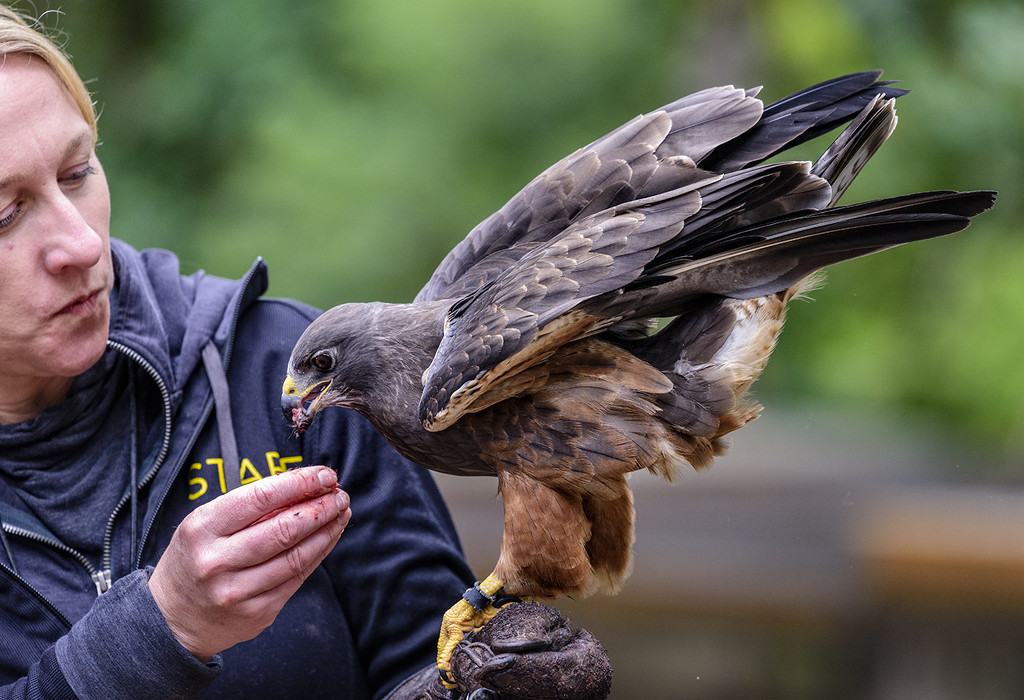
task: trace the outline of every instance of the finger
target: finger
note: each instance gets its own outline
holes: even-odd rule
[[[289,566],[281,567],[278,561],[271,562],[240,572],[240,576],[245,579],[251,590],[251,595],[239,606],[239,612],[258,626],[261,630],[272,624],[277,615],[287,602],[298,590],[307,578],[332,551],[344,529],[344,525],[341,520],[336,520],[333,524],[323,528],[303,544],[303,548],[308,548],[313,554],[303,569],[291,575],[280,573]]]
[[[248,527],[252,527],[272,518],[276,516],[280,513],[292,508],[298,504],[292,504],[288,506],[271,512],[265,515],[261,518],[257,520]],[[337,494],[343,490],[337,485],[332,493]],[[344,508],[348,508],[348,496],[346,492],[345,497],[345,503]],[[312,498],[319,498],[322,496],[316,496]]]
[[[314,466],[287,471],[271,478],[261,479],[229,492],[193,511],[202,519],[202,526],[213,536],[227,536],[239,531],[270,514],[292,505],[334,491],[337,485],[337,474],[330,467]]]
[[[342,516],[327,523],[290,549],[282,552],[262,563],[237,572],[233,585],[236,591],[245,591],[244,596],[253,602],[272,599],[276,596],[290,597],[330,553],[338,542],[348,522],[350,511],[346,510]]]
[[[230,568],[239,569],[258,565],[290,549],[330,523],[343,517],[346,524],[349,516],[349,496],[343,491],[339,490],[315,497],[280,510],[271,516],[267,517],[232,535],[223,542],[225,548],[222,554],[224,565]]]

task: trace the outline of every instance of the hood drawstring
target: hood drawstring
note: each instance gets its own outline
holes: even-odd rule
[[[137,402],[135,388],[135,372],[130,368],[128,374],[129,409],[130,419],[130,521],[131,526],[130,535],[130,562],[135,562],[138,536],[138,431]]]
[[[241,485],[240,461],[230,408],[231,404],[229,389],[224,366],[220,354],[212,340],[202,348],[203,365],[212,390],[222,458],[225,489],[229,491]]]

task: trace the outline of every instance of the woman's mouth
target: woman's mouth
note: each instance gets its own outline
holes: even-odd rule
[[[68,315],[85,318],[91,316],[96,307],[99,296],[99,292],[94,292],[90,294],[80,296],[64,307],[59,311],[57,315]]]

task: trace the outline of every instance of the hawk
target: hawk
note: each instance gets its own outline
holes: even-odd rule
[[[761,407],[744,397],[772,353],[789,301],[816,283],[816,272],[825,266],[904,243],[957,232],[994,203],[994,192],[935,191],[836,207],[837,200],[896,125],[895,99],[906,93],[873,71],[838,77],[764,106],[754,89],[719,87],[703,90],[634,119],[551,166],[477,227],[445,257],[412,304],[345,304],[328,310],[308,327],[291,352],[281,407],[298,432],[328,406],[347,406],[363,414],[398,451],[423,467],[451,474],[496,476],[504,507],[504,530],[495,570],[444,617],[438,662],[444,676],[448,657],[464,631],[484,624],[499,593],[537,598],[619,591],[631,568],[635,512],[627,475],[644,468],[669,480],[685,465],[702,470],[726,449],[725,437],[757,416]],[[768,162],[771,156],[850,122],[816,162]]]

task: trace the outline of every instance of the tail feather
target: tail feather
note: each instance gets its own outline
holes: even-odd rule
[[[700,167],[717,171],[730,171],[764,161],[772,156],[830,131],[857,114],[879,94],[891,98],[906,94],[907,90],[891,87],[893,81],[877,81],[882,71],[869,71],[844,76],[817,84],[780,100],[766,107],[757,125],[712,151],[706,158],[697,160]]]
[[[834,206],[867,162],[888,138],[896,127],[895,98],[884,99],[879,94],[850,124],[818,160],[812,169],[811,173],[828,181],[832,189],[832,195],[827,206]]]
[[[727,174],[720,180],[701,189],[701,209],[686,220],[681,234],[660,249],[658,259],[670,259],[675,256],[698,257],[704,246],[715,243],[725,234],[737,228],[765,221],[796,212],[820,208],[829,202],[831,194],[829,184],[821,178],[810,175],[809,163],[792,162],[759,166]]]
[[[702,251],[703,256],[697,259],[686,256],[657,260],[644,274],[672,280],[659,284],[640,315],[674,315],[672,307],[697,295],[712,294],[735,298],[751,298],[784,290],[822,267],[875,252],[904,243],[953,233],[967,227],[971,217],[989,208],[994,201],[994,192],[931,192],[806,213],[748,227],[721,237]]]

